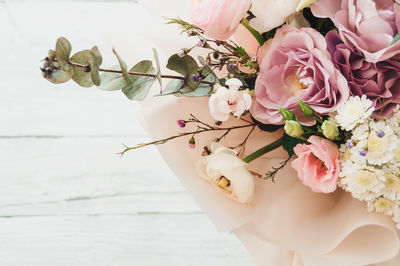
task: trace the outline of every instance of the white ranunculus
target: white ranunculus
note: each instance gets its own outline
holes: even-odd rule
[[[218,88],[216,92],[212,94],[209,100],[209,106],[210,112],[213,118],[219,121],[224,121],[228,120],[231,113],[233,113],[234,116],[239,117],[246,111],[250,109],[252,101],[252,98],[248,91],[248,90],[243,91],[239,91],[239,89],[242,85],[241,81],[235,78],[233,78],[226,81],[226,85],[230,88],[222,87]]]
[[[251,202],[254,197],[255,191],[255,183],[253,175],[249,172],[247,164],[237,157],[237,153],[235,150],[224,147],[223,145],[215,142],[212,142],[207,146],[211,153],[210,155],[202,157],[197,164],[197,171],[200,176],[210,182],[214,186],[225,193],[229,197],[239,202],[244,203]]]
[[[297,0],[253,0],[252,3],[251,12],[256,16],[250,22],[251,26],[260,32],[266,32],[271,30],[274,28],[279,26],[285,22],[286,18],[295,13],[299,5],[303,1]]]

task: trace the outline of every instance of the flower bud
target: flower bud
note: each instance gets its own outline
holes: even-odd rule
[[[303,102],[304,101],[299,100],[298,103],[302,111],[305,115],[309,117],[313,117],[315,116],[315,112],[310,106]]]
[[[285,121],[294,120],[296,119],[294,114],[293,112],[288,110],[284,108],[279,108],[279,111],[283,117]]]
[[[292,120],[287,120],[289,121],[286,121],[284,128],[286,134],[292,137],[296,138],[300,138],[304,133],[304,131],[300,123],[296,121]]]
[[[327,121],[324,121],[321,127],[322,131],[323,131],[323,135],[327,138],[331,140],[335,140],[339,137],[339,133],[338,128],[336,124],[330,121],[326,120]]]
[[[195,140],[193,136],[189,141],[189,147],[192,149],[196,148],[195,147]]]

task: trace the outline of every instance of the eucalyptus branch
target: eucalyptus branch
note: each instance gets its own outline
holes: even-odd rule
[[[157,74],[144,73],[136,72],[128,72],[129,75],[144,76],[157,78]],[[90,71],[90,66],[69,61],[69,64],[76,67],[80,67],[85,70],[86,69],[88,69],[87,73],[88,72]],[[185,80],[185,77],[172,75],[161,75],[161,79],[162,78]],[[99,68],[99,71],[102,72],[115,73],[122,74],[122,71],[120,70],[107,69]],[[202,83],[210,85],[215,85],[215,83],[203,80],[201,80],[200,83]]]

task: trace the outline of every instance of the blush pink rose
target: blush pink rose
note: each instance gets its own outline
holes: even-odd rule
[[[294,112],[301,123],[307,125],[315,123],[313,119],[305,116],[302,112],[298,104],[299,99],[311,106],[315,111],[321,114],[328,114],[334,111],[349,98],[349,90],[347,81],[337,68],[334,66],[327,48],[327,44],[325,38],[317,31],[311,28],[303,28],[299,29],[286,25],[278,30],[267,51],[261,63],[259,76],[257,77],[253,104],[251,109],[251,113],[256,120],[266,124],[284,124],[283,118],[279,112],[279,108],[285,108]]]
[[[224,40],[228,38],[233,34],[243,18],[245,17],[251,5],[252,0],[192,0],[190,6],[190,11],[193,23],[205,31],[206,35],[217,40]]]
[[[395,4],[393,0],[319,0],[313,4],[311,8],[314,15],[320,17],[329,17],[334,23],[338,29],[340,36],[346,44],[352,45],[363,53],[367,61],[375,63],[379,61],[385,60],[400,52],[400,42],[396,42],[393,46],[388,47],[399,31],[400,27],[400,8],[399,4]]]
[[[298,177],[306,186],[310,187],[312,191],[319,193],[330,193],[336,190],[337,186],[337,180],[340,172],[339,151],[336,145],[330,140],[316,136],[311,136],[308,140],[309,144],[299,144],[294,148],[294,152],[299,157],[292,162],[292,167],[298,172]]]

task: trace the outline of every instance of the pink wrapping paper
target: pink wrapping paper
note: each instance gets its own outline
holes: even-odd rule
[[[197,175],[195,171],[195,163],[201,155],[203,147],[210,139],[220,136],[223,132],[211,132],[196,137],[196,146],[194,150],[188,148],[188,138],[183,138],[158,146],[160,153],[182,183],[219,230],[232,232],[242,241],[258,265],[275,266],[359,266],[363,265],[400,266],[400,257],[399,253],[400,243],[398,234],[390,217],[367,212],[366,206],[340,189],[331,194],[318,194],[313,192],[299,181],[294,170],[288,165],[277,175],[275,184],[270,181],[257,180],[256,197],[252,204],[240,204],[226,197]],[[139,116],[141,123],[152,139],[160,139],[190,130],[190,126],[182,130],[176,125],[176,120],[189,118],[190,112],[203,121],[214,123],[208,111],[207,98],[197,98],[153,97],[149,95],[143,104],[143,109]],[[166,28],[155,18],[149,16],[149,21],[144,21],[142,25],[152,25],[152,29],[159,27],[157,34],[144,34],[141,28],[141,38],[131,33],[133,39],[127,40],[125,35],[116,31],[108,32],[106,37],[130,65],[136,64],[143,54],[135,54],[132,48],[144,43],[152,43],[154,47],[158,47],[162,62],[180,48],[189,46],[189,40],[171,34],[171,28]],[[284,150],[279,149],[251,163],[251,169],[262,174],[288,157]],[[283,132],[267,133],[257,129],[250,139],[246,148],[247,154],[280,137]],[[234,146],[242,141],[250,128],[233,131],[224,144]],[[223,125],[238,125],[244,123],[233,118]],[[155,87],[151,93],[157,93],[160,89]]]

